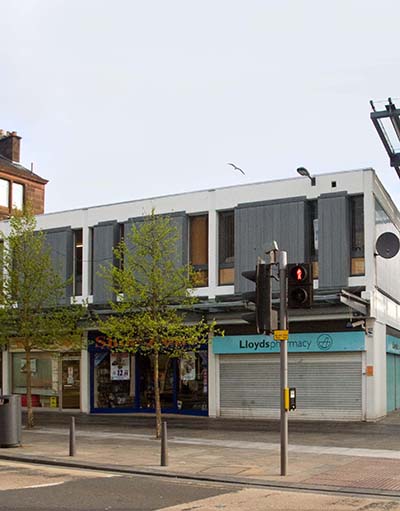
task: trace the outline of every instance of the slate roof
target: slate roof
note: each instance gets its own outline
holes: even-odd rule
[[[26,179],[37,182],[43,184],[45,184],[49,181],[45,179],[27,169],[19,163],[12,161],[0,155],[0,172],[4,172],[14,176]]]

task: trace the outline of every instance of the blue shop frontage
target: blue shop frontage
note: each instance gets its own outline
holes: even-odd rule
[[[365,410],[363,403],[366,359],[365,350],[365,333],[361,331],[337,331],[313,333],[294,333],[289,335],[288,346],[288,376],[289,386],[297,388],[297,409],[289,415],[291,419],[330,420],[364,420]],[[212,350],[214,363],[217,368],[216,415],[223,417],[264,418],[279,418],[280,408],[280,341],[274,341],[272,336],[242,334],[213,338]]]
[[[108,341],[99,333],[90,331],[89,338],[90,388],[90,413],[125,413],[154,412],[153,357],[123,352],[117,352],[108,348]],[[196,415],[208,415],[208,347],[204,346],[198,352],[189,352],[185,358],[173,358],[160,354],[159,359],[160,390],[162,411],[166,413],[172,413]]]

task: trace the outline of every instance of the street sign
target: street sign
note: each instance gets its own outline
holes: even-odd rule
[[[277,341],[286,341],[288,340],[289,332],[288,330],[274,330],[274,340]]]

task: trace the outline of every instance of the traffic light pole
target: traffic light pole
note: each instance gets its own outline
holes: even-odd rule
[[[287,340],[280,341],[280,426],[281,446],[280,450],[281,456],[281,476],[287,475],[288,457],[288,412],[285,408],[285,390],[288,386],[288,349]],[[279,318],[280,330],[288,330],[287,309],[287,251],[278,251],[280,292],[280,305]]]

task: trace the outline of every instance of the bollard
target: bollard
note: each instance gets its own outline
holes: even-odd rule
[[[69,436],[69,456],[75,456],[76,452],[76,448],[75,431],[75,417],[72,417],[71,420]]]
[[[165,420],[162,424],[161,439],[161,466],[167,466],[168,464],[168,455],[167,434],[167,423]]]

